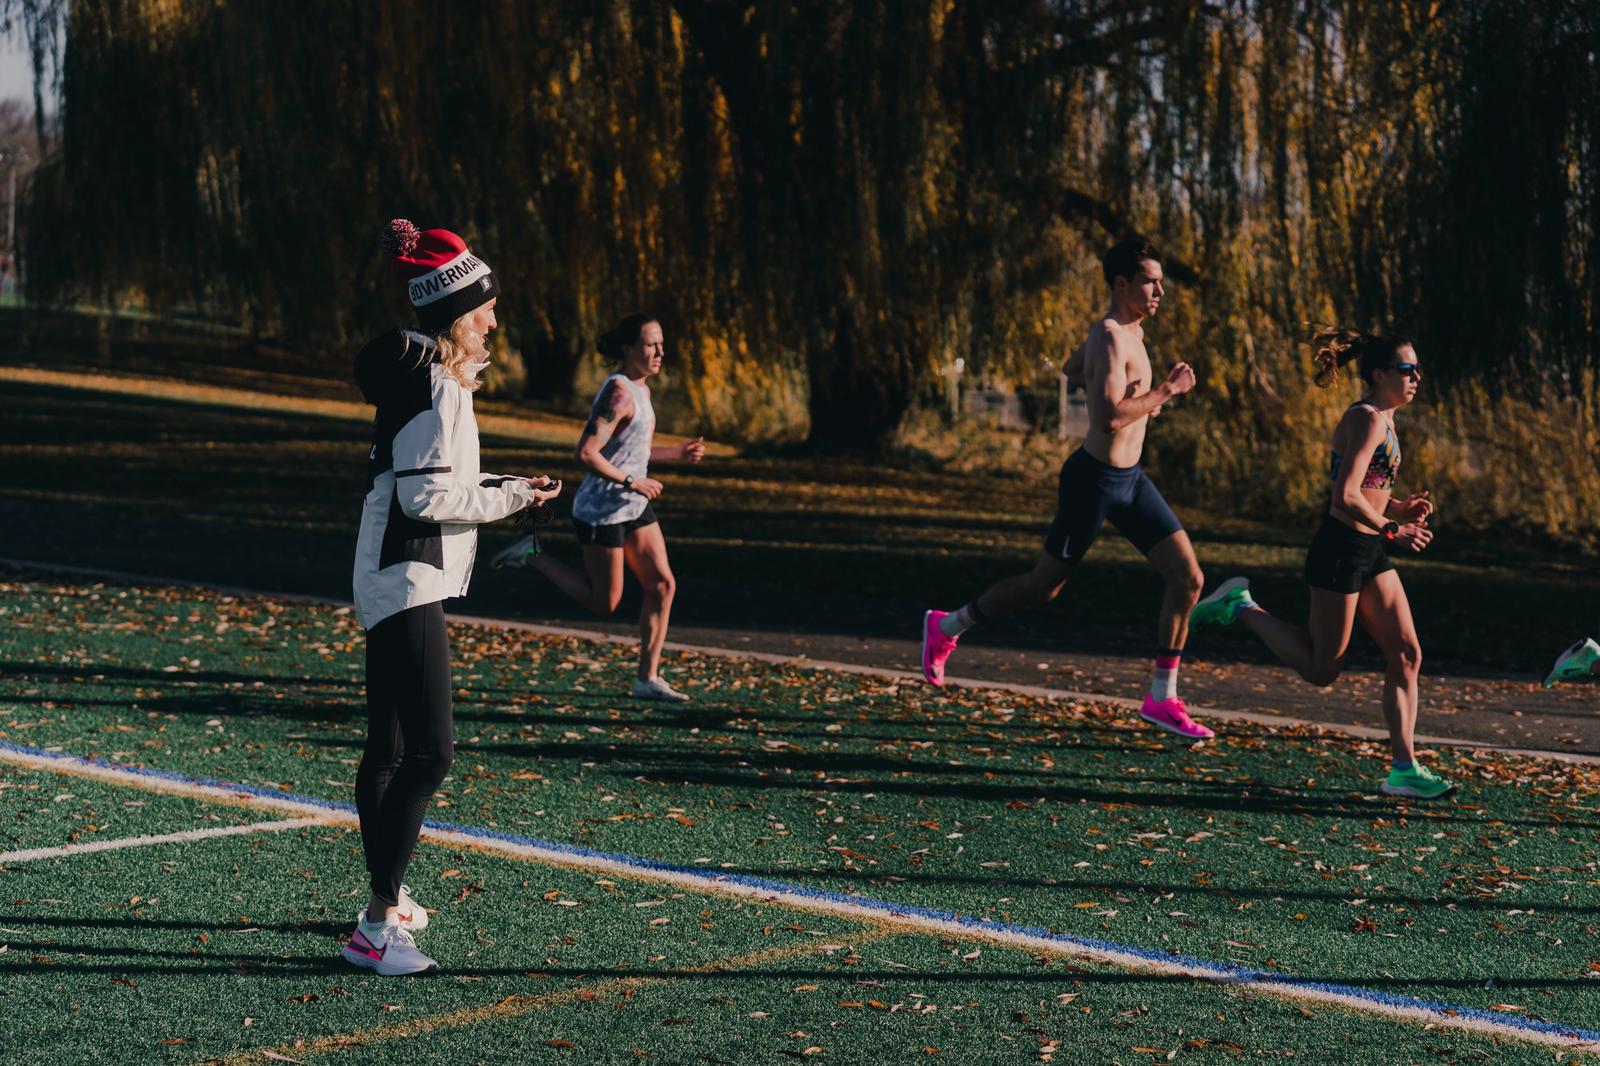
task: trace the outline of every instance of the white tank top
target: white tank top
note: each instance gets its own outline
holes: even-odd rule
[[[591,407],[591,422],[600,413],[599,405],[611,383],[618,382],[632,397],[634,409],[632,417],[619,428],[601,448],[601,455],[625,474],[631,474],[636,481],[646,477],[656,421],[648,389],[632,382],[622,374],[612,374],[602,385]],[[592,473],[585,477],[573,499],[572,512],[574,518],[589,525],[614,525],[638,518],[649,502],[644,496],[615,482]]]

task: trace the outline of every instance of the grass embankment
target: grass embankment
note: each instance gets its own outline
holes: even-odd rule
[[[348,595],[355,522],[364,482],[370,410],[352,401],[199,386],[118,378],[25,380],[13,370],[0,389],[0,443],[11,458],[0,484],[8,521],[0,526],[0,555],[334,596]],[[1053,480],[1019,478],[1002,471],[962,476],[852,462],[716,455],[700,466],[660,465],[667,489],[658,506],[684,592],[675,608],[675,621],[722,626],[904,635],[929,602],[955,604],[1032,562],[1055,504]],[[1427,555],[1400,562],[1432,670],[1508,670],[1526,674],[1545,664],[1552,650],[1593,628],[1600,577],[1585,559],[1497,538],[1459,536],[1446,516]],[[1106,652],[1146,647],[1160,582],[1128,544],[1108,529],[1060,605],[993,628],[994,638],[1017,644]],[[1299,573],[1310,528],[1282,528],[1180,507],[1210,579],[1248,573],[1264,601],[1288,617],[1302,616],[1307,598]],[[580,475],[570,456],[578,425],[490,411],[485,414],[485,470],[555,474],[575,487]],[[509,617],[578,618],[572,607],[542,582],[483,578],[460,609]],[[579,553],[563,520],[550,528],[549,548],[569,560]],[[1259,657],[1251,641],[1215,641],[1207,655]],[[484,531],[484,550],[492,550],[516,534],[510,524]],[[1355,657],[1371,661],[1372,649],[1359,637]]]

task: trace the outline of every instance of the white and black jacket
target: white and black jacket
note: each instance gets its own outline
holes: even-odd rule
[[[466,594],[476,553],[477,525],[510,516],[533,501],[533,488],[520,477],[485,475],[479,471],[479,438],[470,393],[439,367],[433,342],[419,333],[395,330],[367,344],[357,358],[356,377],[366,399],[377,406],[353,577],[354,604],[359,622],[367,629],[404,609]]]

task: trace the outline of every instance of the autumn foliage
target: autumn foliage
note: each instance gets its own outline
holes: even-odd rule
[[[1116,236],[1143,231],[1167,248],[1174,295],[1151,332],[1156,360],[1193,362],[1202,387],[1151,442],[1168,476],[1199,491],[1233,493],[1241,507],[1308,506],[1318,493],[1329,421],[1352,396],[1312,391],[1302,340],[1308,323],[1339,322],[1411,333],[1428,368],[1429,413],[1408,469],[1485,514],[1568,534],[1600,528],[1594,326],[1600,257],[1596,8],[1573,0],[1137,2],[594,0],[425,5],[389,0],[300,5],[132,0],[67,4],[61,150],[33,182],[27,252],[33,295],[205,308],[301,346],[336,350],[406,312],[372,244],[376,226],[396,214],[461,230],[504,279],[501,316],[534,396],[564,400],[594,377],[591,339],[616,315],[644,307],[660,314],[675,345],[671,379],[697,429],[751,440],[805,440],[819,450],[873,450],[891,439],[908,411],[936,397],[938,367],[955,358],[1002,381],[1029,378],[1080,334],[1104,301],[1095,255]],[[1559,475],[1509,490],[1503,472],[1537,467]],[[0,2],[31,18],[60,4]]]

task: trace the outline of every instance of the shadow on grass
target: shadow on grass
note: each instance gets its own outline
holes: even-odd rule
[[[857,986],[865,981],[886,987],[901,984],[999,985],[1008,983],[1163,986],[1186,987],[1233,983],[1236,979],[1204,979],[1175,974],[1086,969],[1075,964],[1055,969],[1044,963],[1035,969],[876,969],[842,965],[838,968],[773,968],[551,967],[536,959],[528,964],[498,967],[445,965],[436,974],[412,976],[408,981],[509,977],[568,980],[580,983],[611,979],[693,983],[741,981],[845,981]],[[183,975],[256,977],[356,974],[366,972],[344,961],[330,944],[329,955],[229,955],[212,963],[200,962],[187,950],[165,950],[55,941],[12,942],[22,952],[51,951],[81,957],[68,961],[51,961],[50,973],[109,974],[121,977]],[[1410,978],[1386,974],[1326,973],[1307,975],[1275,970],[1238,967],[1260,979],[1298,984],[1340,984],[1413,995],[1424,989],[1483,990],[1487,979],[1483,976]],[[1592,989],[1594,983],[1582,977],[1493,976],[1493,988],[1511,990],[1557,990]],[[39,965],[21,957],[15,963],[0,959],[0,973],[38,971]],[[129,965],[125,960],[152,960],[151,965]],[[82,957],[109,959],[104,963],[84,961]],[[172,960],[168,966],[153,960]],[[848,944],[849,934],[838,937]]]

